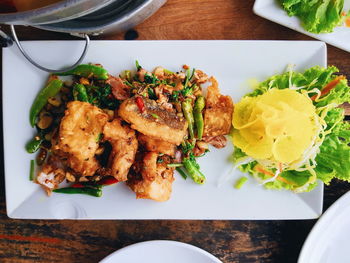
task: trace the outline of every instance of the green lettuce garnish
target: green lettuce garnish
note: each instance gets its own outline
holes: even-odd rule
[[[325,128],[320,136],[324,136],[322,143],[317,150],[317,155],[313,161],[315,165],[312,169],[308,168],[302,171],[290,170],[286,169],[278,175],[278,179],[265,183],[265,187],[271,189],[283,189],[292,190],[298,192],[304,192],[312,190],[317,184],[316,178],[328,184],[335,178],[350,182],[350,123],[344,120],[344,109],[337,107],[345,102],[350,102],[350,88],[345,78],[341,78],[331,90],[319,98],[312,100],[319,115],[324,120]],[[303,93],[307,93],[310,98],[315,96],[319,92],[329,83],[340,77],[334,74],[339,70],[333,66],[326,68],[322,68],[317,66],[309,69],[302,73],[294,72],[290,70],[282,74],[273,76],[262,82],[257,86],[253,92],[245,96],[257,96],[263,94],[272,88],[283,89],[291,88]],[[259,163],[245,154],[241,149],[235,147],[233,155],[233,161],[242,172],[247,172],[261,182],[271,179],[271,175],[275,173],[277,169],[266,170],[270,173],[270,175],[265,174],[257,169]]]
[[[312,33],[328,33],[332,32],[335,27],[339,26],[343,22],[345,17],[343,12],[344,4],[344,0],[279,0],[282,6],[288,14],[290,16],[297,16],[301,21],[304,28],[308,31]]]

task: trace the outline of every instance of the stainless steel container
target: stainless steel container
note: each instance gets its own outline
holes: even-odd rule
[[[57,22],[64,21],[82,16],[88,14],[97,10],[115,1],[116,0],[64,0],[51,5],[36,9],[22,12],[0,14],[0,23],[4,24],[19,25],[32,25],[52,23]]]
[[[94,35],[113,33],[127,30],[142,22],[158,10],[167,0],[125,0],[123,1],[115,1],[104,7],[90,14],[74,19],[62,22],[34,26],[39,28],[52,31],[69,33],[75,35],[87,34]]]
[[[140,23],[157,11],[167,0],[65,0],[49,6],[29,11],[23,12],[4,14],[0,14],[0,23],[9,24],[11,29],[12,37],[24,56],[35,66],[43,70],[50,72],[59,72],[71,69],[80,63],[85,56],[88,49],[89,41],[89,35],[97,35],[123,31],[133,27]],[[28,25],[51,31],[68,33],[77,36],[82,37],[86,39],[86,44],[82,55],[78,61],[69,68],[61,69],[48,69],[36,63],[25,51],[21,45],[15,30],[15,25]]]

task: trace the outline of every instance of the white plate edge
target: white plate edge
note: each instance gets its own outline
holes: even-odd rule
[[[170,244],[181,247],[190,249],[200,253],[208,257],[212,260],[217,263],[224,263],[221,261],[216,257],[207,251],[203,249],[193,245],[178,241],[170,240],[150,240],[148,241],[144,241],[129,245],[119,249],[115,251],[98,262],[100,263],[104,263],[111,259],[116,255],[117,255],[122,252],[124,252],[128,250],[133,249],[137,247],[141,247],[145,245],[146,244],[154,243],[155,244]]]

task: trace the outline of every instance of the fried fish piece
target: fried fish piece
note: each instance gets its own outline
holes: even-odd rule
[[[145,135],[174,144],[179,145],[183,140],[187,133],[188,122],[182,117],[177,116],[176,113],[168,111],[159,107],[159,106],[155,101],[137,96],[134,97],[126,100],[121,104],[118,112],[119,116],[129,123],[130,123],[132,128]]]
[[[170,156],[174,156],[176,148],[175,144],[164,141],[139,133],[138,135],[138,139],[139,143],[143,145],[147,151],[161,153],[161,154],[165,154]]]
[[[149,152],[145,154],[145,155],[141,164],[141,175],[130,175],[127,183],[130,188],[136,193],[136,198],[151,199],[156,201],[163,202],[169,200],[172,190],[172,184],[174,180],[174,168],[167,167],[166,163],[157,163],[157,159],[158,155],[156,152]]]
[[[111,154],[109,158],[109,163],[111,168],[112,174],[110,174],[119,181],[126,181],[129,170],[134,161],[136,152],[138,147],[138,142],[136,138],[135,131],[131,129],[128,125],[123,125],[121,119],[118,118],[106,124],[103,131],[104,139],[109,141],[112,146],[112,150]]]
[[[209,87],[208,87],[206,99],[206,105],[204,113],[204,129],[203,136],[214,136],[225,135],[229,133],[231,128],[233,109],[233,102],[231,96],[225,96],[221,94],[219,89],[217,80],[213,77],[211,77],[210,80],[213,84]]]
[[[72,169],[83,176],[92,176],[99,167],[99,163],[95,158],[95,153],[99,146],[98,139],[108,119],[108,115],[104,113],[101,109],[86,102],[72,101],[67,104],[67,108],[60,124],[58,139],[58,149],[64,153],[67,157],[67,164]]]

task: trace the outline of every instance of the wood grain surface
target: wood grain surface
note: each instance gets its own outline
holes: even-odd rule
[[[0,184],[0,262],[82,262],[86,263],[97,262],[115,250],[137,242],[158,239],[176,240],[189,243],[207,250],[225,262],[296,262],[301,246],[316,220],[282,221],[164,221],[79,221],[15,220],[6,217],[4,179],[1,175]],[[123,32],[107,36],[99,36],[94,39],[117,39],[132,38],[138,35],[138,39],[202,39],[270,40],[311,40],[311,38],[261,18],[253,14],[252,9],[254,1],[224,0],[169,0],[154,16],[127,33]],[[60,39],[77,39],[68,35],[44,31],[27,27],[18,27],[18,35],[23,40]],[[334,47],[328,46],[328,63],[336,66],[350,79],[350,54]],[[330,187],[325,187],[324,208],[328,207],[350,188],[348,183],[334,181]],[[1,161],[1,170],[3,175],[3,161]],[[350,114],[348,105],[346,113]],[[7,30],[6,25],[3,29]]]

